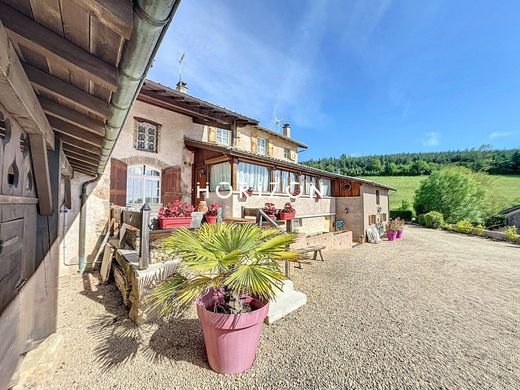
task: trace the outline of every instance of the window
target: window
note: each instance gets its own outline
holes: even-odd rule
[[[291,159],[291,150],[288,148],[284,148],[284,158],[289,159]]]
[[[315,193],[313,190],[312,194],[311,193],[311,184],[315,189],[316,187],[316,178],[311,176],[305,175],[303,175],[302,178],[303,179],[305,183],[304,188],[304,194],[308,195],[314,195]]]
[[[321,192],[323,196],[331,196],[331,181],[327,179],[320,179],[319,183],[320,187],[320,192]]]
[[[227,191],[230,189],[231,181],[231,166],[229,162],[222,162],[224,163],[215,164],[211,166],[210,171],[210,191],[215,191],[220,184],[219,191]]]
[[[257,140],[257,153],[261,155],[266,155],[266,139],[258,137]]]
[[[230,130],[222,129],[218,128],[217,131],[216,136],[216,140],[218,144],[225,145],[229,146],[231,143],[231,132]]]
[[[387,220],[387,215],[386,213],[382,213],[381,216],[381,220],[382,222],[386,222]]]
[[[369,215],[368,218],[368,224],[371,225],[376,223],[376,215]]]
[[[239,162],[238,167],[238,186],[242,188],[245,187],[252,187],[255,192],[259,190],[264,191],[269,191],[269,172],[267,167],[249,163]]]
[[[276,170],[274,172],[274,180],[275,184],[273,190],[279,193],[287,193],[287,189],[290,185],[289,192],[294,193],[296,189],[296,177],[295,173],[286,171]]]
[[[152,152],[157,152],[158,125],[143,121],[137,121],[137,131],[135,144],[135,148],[138,150]]]
[[[380,205],[380,191],[378,190],[376,190],[376,204],[379,205]]]
[[[126,200],[127,206],[132,207],[136,207],[146,202],[150,204],[160,204],[160,171],[152,167],[144,165],[137,165],[128,167]]]

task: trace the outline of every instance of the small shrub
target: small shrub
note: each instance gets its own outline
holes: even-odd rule
[[[516,227],[514,226],[508,226],[505,231],[505,235],[507,240],[514,243],[514,242],[518,241],[519,237],[519,236],[516,231]]]
[[[424,214],[420,214],[417,218],[417,221],[419,224],[424,226],[425,224],[425,219]]]
[[[485,224],[486,227],[494,227],[494,228],[498,227],[507,226],[507,218],[505,215],[497,214],[499,215],[494,215],[486,219]]]
[[[424,225],[429,228],[435,228],[433,229],[441,228],[444,224],[444,219],[442,213],[435,211],[431,211],[425,214],[424,215]]]
[[[472,234],[476,235],[481,236],[485,229],[485,228],[482,224],[478,224],[480,225],[475,226],[472,231]]]
[[[466,220],[460,220],[456,225],[456,229],[458,232],[468,234],[472,232],[473,228],[473,227],[470,221]]]
[[[413,217],[413,212],[410,210],[391,210],[389,214],[390,215],[390,219],[394,219],[399,218],[406,221],[411,221]]]
[[[446,224],[443,226],[443,230],[444,229],[448,231],[453,231],[454,229],[452,224]]]

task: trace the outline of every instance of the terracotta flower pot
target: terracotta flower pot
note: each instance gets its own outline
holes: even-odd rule
[[[205,216],[207,224],[216,224],[218,216],[216,215],[210,215],[206,214]]]
[[[282,212],[279,215],[280,219],[283,220],[290,220],[295,218],[295,212],[290,213],[286,213]]]
[[[254,308],[253,312],[234,315],[230,314],[217,313],[207,310],[213,307],[215,303],[223,300],[222,293],[212,290],[198,298],[196,308],[203,330],[205,343],[209,364],[214,371],[225,374],[237,374],[245,371],[251,367],[254,361],[263,323],[268,313],[269,303],[265,303],[253,298],[247,298],[246,302]]]
[[[191,215],[190,217],[171,217],[159,216],[159,221],[160,229],[173,229],[181,227],[184,227],[189,228],[191,224],[192,219]]]
[[[388,241],[394,241],[396,239],[397,233],[396,231],[387,231],[387,235]]]
[[[404,233],[404,229],[401,229],[396,232],[397,233],[396,236],[397,239],[401,239],[403,237]]]

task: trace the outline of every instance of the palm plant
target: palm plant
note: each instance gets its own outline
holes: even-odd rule
[[[286,249],[294,241],[295,235],[284,233],[277,229],[262,229],[253,224],[206,224],[196,231],[180,228],[175,230],[170,237],[164,240],[164,247],[177,253],[180,259],[178,272],[170,279],[155,288],[151,295],[151,299],[163,315],[178,314],[187,308],[197,298],[212,288],[224,292],[224,304],[213,309],[230,314],[238,314],[249,310],[242,302],[242,297],[252,296],[265,300],[273,299],[277,290],[281,290],[283,282],[286,278],[280,267],[280,260],[294,261],[300,259],[300,254]]]

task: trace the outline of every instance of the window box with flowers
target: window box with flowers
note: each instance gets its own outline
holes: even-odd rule
[[[209,224],[216,224],[217,222],[218,216],[218,212],[220,207],[218,204],[214,203],[209,206],[208,210],[205,215],[206,222]]]
[[[292,202],[286,202],[284,208],[280,211],[279,216],[281,220],[290,220],[295,218],[296,211],[293,207],[291,203]]]
[[[276,220],[276,216],[277,210],[274,204],[272,203],[265,203],[264,207],[262,209],[266,216],[272,220]]]
[[[173,229],[181,227],[189,228],[192,220],[192,212],[194,211],[194,207],[192,205],[176,200],[165,207],[161,208],[159,212],[159,224],[161,229]]]

